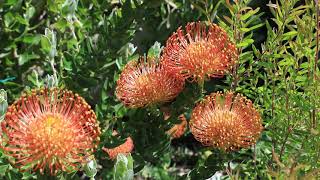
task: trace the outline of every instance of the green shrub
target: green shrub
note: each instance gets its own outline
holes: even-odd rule
[[[100,143],[94,155],[94,165],[90,164],[77,172],[67,173],[59,173],[56,178],[30,171],[21,172],[10,163],[10,159],[0,150],[0,176],[4,179],[78,179],[88,177],[99,179],[120,179],[120,177],[132,177],[132,169],[135,178],[170,179],[204,179],[220,176],[226,179],[316,179],[320,175],[319,101],[319,46],[318,1],[278,0],[271,2],[255,0],[198,0],[91,0],[46,0],[42,1],[30,0],[0,0],[0,89],[5,89],[7,94],[0,92],[0,119],[8,105],[12,104],[24,91],[45,86],[50,87],[59,86],[71,90],[84,98],[96,113],[101,129]],[[169,120],[163,121],[165,115],[158,105],[133,109],[125,107],[116,97],[115,92],[120,73],[128,62],[136,59],[140,56],[159,57],[168,38],[179,27],[196,21],[214,22],[227,32],[231,39],[236,45],[239,57],[231,72],[220,78],[212,78],[200,86],[196,83],[186,82],[185,88],[175,100],[164,104],[172,110]],[[180,139],[172,139],[165,132],[179,122],[178,116],[183,113],[189,122],[193,107],[206,95],[214,92],[231,90],[244,95],[254,103],[262,117],[264,129],[257,143],[250,148],[232,152],[227,152],[211,147],[205,147],[195,140],[189,129]],[[111,160],[103,149],[116,147],[126,141],[127,137],[132,137],[134,144],[134,151],[127,158],[120,154],[116,160]],[[111,135],[115,129],[120,133],[116,136]]]

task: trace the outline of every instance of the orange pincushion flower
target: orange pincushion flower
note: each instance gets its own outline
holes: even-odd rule
[[[4,121],[1,123],[3,132],[1,140],[1,147],[7,155],[14,159],[13,163],[23,171],[31,169],[38,170],[42,173],[47,169],[51,175],[55,174],[60,170],[69,172],[79,169],[81,165],[86,163],[99,143],[100,130],[96,119],[96,115],[82,97],[69,91],[56,88],[46,89],[32,90],[31,93],[23,95],[8,108]]]
[[[181,120],[181,123],[177,124],[176,124],[170,129],[166,132],[169,135],[173,138],[175,139],[179,138],[185,133],[187,126],[187,121],[184,115],[182,113],[179,117],[179,120]]]
[[[166,131],[166,133],[172,137],[173,139],[180,138],[185,132],[187,128],[187,122],[186,118],[184,114],[181,114],[178,118],[182,121],[178,124],[175,124],[172,128]],[[163,112],[164,118],[164,120],[168,120],[170,118],[171,114],[170,109],[168,107],[164,107],[164,106],[159,109]]]
[[[184,86],[184,82],[176,78],[171,75],[160,65],[153,59],[147,59],[145,63],[142,59],[138,62],[136,61],[132,61],[127,64],[122,72],[118,81],[117,80],[116,94],[117,98],[122,101],[122,103],[128,107],[132,108],[136,108],[158,103],[166,102],[173,99],[183,90]]]
[[[171,73],[176,74],[184,79],[188,79],[200,81],[204,80],[208,77],[219,77],[224,75],[233,65],[238,57],[236,48],[234,43],[231,42],[226,32],[216,24],[212,24],[208,27],[204,24],[200,22],[197,23],[193,22],[187,24],[184,31],[180,28],[167,40],[162,57],[162,62]]]
[[[228,92],[224,94],[217,92],[219,93],[213,93],[207,97],[194,108],[190,122],[190,128],[192,133],[196,139],[206,146],[214,146],[226,150],[236,150],[240,148],[246,148],[255,143],[259,137],[262,130],[261,118],[257,110],[253,106],[252,102],[239,94],[235,95],[231,92]]]
[[[114,148],[107,148],[103,147],[102,150],[106,152],[112,160],[116,158],[118,154],[126,154],[131,153],[134,147],[133,141],[131,137],[128,137],[124,143]],[[112,134],[114,136],[118,134],[115,130]]]

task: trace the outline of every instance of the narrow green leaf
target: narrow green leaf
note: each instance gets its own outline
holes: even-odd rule
[[[278,65],[281,66],[289,66],[294,65],[295,62],[293,58],[285,58],[285,59],[279,62]]]
[[[249,31],[252,31],[259,28],[264,26],[265,24],[264,23],[260,23],[260,24],[255,25],[249,28]]]
[[[248,28],[241,28],[239,29],[240,31],[245,33],[250,31],[250,29]]]
[[[229,24],[233,24],[233,20],[231,18],[227,16],[223,16],[223,17]]]
[[[288,39],[297,35],[299,33],[296,31],[292,31],[282,34],[283,38]]]
[[[251,10],[249,11],[245,14],[240,17],[240,20],[244,21],[258,12],[259,12],[260,8],[259,7],[254,10]]]
[[[247,39],[241,42],[242,43],[237,44],[237,47],[246,47],[252,44],[254,41],[253,39]]]

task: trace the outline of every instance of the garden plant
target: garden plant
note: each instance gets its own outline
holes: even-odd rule
[[[320,179],[320,87],[319,58],[320,8],[318,0],[0,0],[0,179],[14,180],[19,179],[100,179],[128,180],[135,179],[175,180],[228,179]]]

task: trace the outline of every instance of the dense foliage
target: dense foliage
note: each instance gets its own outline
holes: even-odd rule
[[[319,25],[318,20],[319,10],[318,1],[280,0],[269,1],[255,0],[67,0],[0,0],[0,89],[5,89],[0,91],[0,119],[4,119],[6,108],[25,91],[36,88],[57,86],[66,88],[82,96],[95,112],[101,129],[100,143],[92,159],[79,171],[68,173],[59,173],[56,177],[31,171],[21,172],[10,163],[10,159],[1,150],[0,165],[0,177],[7,179],[79,179],[89,177],[99,179],[145,179],[206,179],[212,177],[231,179],[315,179],[320,176],[320,115],[318,54],[319,48]],[[225,30],[236,45],[239,56],[231,71],[224,76],[200,83],[187,81],[184,90],[172,101],[164,104],[138,108],[127,108],[116,96],[115,91],[120,74],[127,63],[142,56],[158,59],[171,34],[188,23],[199,21],[216,23]],[[180,138],[172,139],[166,132],[180,121],[178,117],[183,113],[189,123],[193,107],[207,95],[219,91],[225,92],[228,90],[240,93],[252,101],[262,117],[263,123],[263,131],[257,143],[249,148],[231,152],[203,146],[193,136],[189,129]],[[117,159],[110,158],[105,149],[116,147],[124,143],[128,137],[132,138],[134,149],[130,155],[118,155]],[[162,108],[168,108],[171,115],[164,120],[166,115]]]

